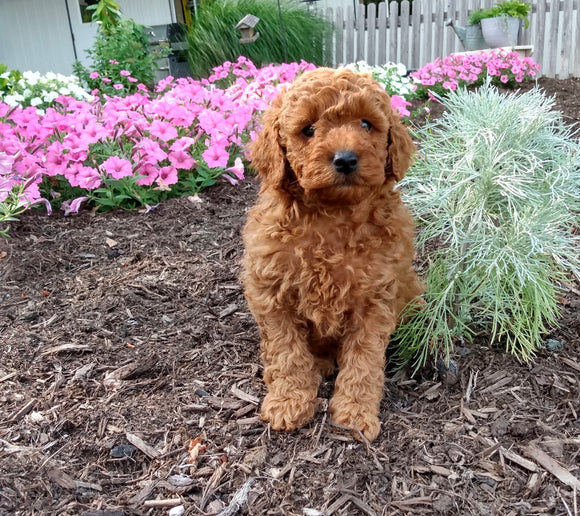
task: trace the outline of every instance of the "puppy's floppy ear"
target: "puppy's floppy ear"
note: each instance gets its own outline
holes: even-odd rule
[[[407,130],[396,113],[390,114],[390,123],[388,144],[387,151],[387,159],[385,169],[386,176],[393,176],[396,181],[401,181],[410,165],[412,156],[416,148]]]
[[[251,161],[251,166],[257,171],[259,176],[262,180],[263,186],[270,187],[281,187],[284,178],[286,161],[285,150],[282,145],[280,133],[280,117],[284,94],[284,91],[276,97],[272,104],[265,112],[262,119],[263,127],[256,140],[250,145]]]

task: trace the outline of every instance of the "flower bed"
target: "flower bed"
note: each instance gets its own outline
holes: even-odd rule
[[[90,199],[102,208],[149,206],[162,199],[188,191],[193,193],[215,182],[220,175],[234,183],[243,177],[244,172],[241,157],[255,127],[256,113],[263,111],[282,86],[313,65],[304,62],[257,68],[250,62],[241,57],[237,63],[224,63],[209,80],[166,79],[160,82],[155,93],[140,92],[126,97],[104,97],[103,101],[81,101],[69,96],[58,96],[54,105],[43,113],[33,107],[19,108],[0,102],[0,156],[4,156],[4,165],[0,170],[0,202],[6,202],[14,189],[26,184],[21,194],[20,204],[34,203],[44,196],[57,206],[62,203],[67,212],[78,210],[79,200]]]
[[[528,57],[523,58],[516,52],[509,52],[502,50],[497,51],[460,54],[452,54],[442,59],[438,58],[434,61],[428,64],[410,75],[420,84],[420,89],[425,93],[432,90],[440,94],[450,91],[454,91],[460,86],[477,86],[483,84],[488,77],[494,85],[512,87],[526,80],[534,78],[541,66]]]
[[[99,209],[149,207],[166,198],[196,192],[214,183],[221,176],[234,184],[243,178],[245,149],[256,128],[257,115],[265,109],[283,86],[314,65],[305,62],[269,66],[258,69],[243,56],[235,63],[227,62],[216,68],[210,78],[199,81],[169,78],[160,82],[154,94],[143,91],[124,97],[96,97],[91,102],[64,95],[53,99],[53,106],[44,110],[0,103],[0,155],[4,164],[0,169],[0,199],[5,221],[10,208],[20,211],[32,203],[44,202],[50,212],[51,206],[62,208],[66,214],[77,211],[83,201],[89,200]],[[393,94],[393,107],[403,114],[408,113],[404,99]]]
[[[77,76],[65,76],[61,74],[49,73],[42,75],[37,72],[26,71],[22,73],[15,71],[10,72],[4,71],[0,76],[0,101],[12,107],[34,107],[41,111],[51,106],[58,97],[65,96],[70,96],[78,100],[92,101],[93,97],[86,92],[80,85]]]

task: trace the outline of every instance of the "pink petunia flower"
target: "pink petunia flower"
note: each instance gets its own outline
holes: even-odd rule
[[[69,156],[64,153],[65,147],[58,141],[57,141],[48,146],[47,151],[48,151],[45,162],[45,171],[46,175],[53,176],[64,174],[69,161]]]
[[[241,158],[237,157],[234,162],[234,166],[226,168],[226,172],[230,172],[232,174],[226,174],[222,175],[233,185],[236,185],[245,178],[244,173],[244,166]]]
[[[155,120],[151,123],[150,130],[150,134],[166,142],[173,139],[177,138],[178,134],[176,129],[171,123],[159,120]]]
[[[157,179],[157,183],[161,185],[170,185],[178,183],[178,173],[176,168],[172,166],[167,166],[163,167],[159,170],[159,175]]]
[[[131,75],[131,72],[127,70],[122,70],[118,73],[123,76],[128,77]]]
[[[196,139],[189,137],[182,137],[175,140],[172,144],[169,150],[178,151],[185,151],[189,149],[192,145],[196,143]]]
[[[411,106],[411,103],[407,101],[402,97],[398,95],[391,95],[391,104],[393,109],[401,116],[410,116],[410,112],[406,107]]]
[[[150,163],[157,163],[167,158],[167,154],[161,147],[158,142],[146,137],[141,139],[141,141],[134,148],[137,154],[143,162]]]
[[[146,185],[148,186],[153,184],[159,175],[159,171],[158,167],[151,163],[144,163],[136,171],[137,175],[142,176],[135,182],[139,185]]]
[[[90,167],[83,167],[79,174],[79,186],[83,188],[88,190],[92,190],[100,187],[102,183],[102,179],[97,169]]]
[[[10,177],[2,176],[0,174],[0,202],[4,202],[8,197],[13,188],[18,184],[18,181]]]
[[[92,79],[95,79],[99,77],[100,76],[99,72],[95,71],[93,72],[88,76]]]
[[[13,165],[15,160],[15,156],[10,156],[3,152],[0,152],[0,175],[8,175],[12,170]]]
[[[205,160],[209,168],[226,167],[229,160],[229,154],[224,144],[210,144],[206,150],[202,154],[203,159]]]
[[[68,216],[74,213],[78,213],[82,203],[90,199],[88,196],[83,196],[70,200],[66,200],[61,204],[61,208],[64,212],[64,217]]]
[[[183,151],[172,151],[168,154],[168,158],[171,164],[177,169],[190,170],[194,168],[196,163],[194,159],[190,155]]]
[[[101,164],[101,169],[117,180],[123,177],[131,176],[133,174],[131,162],[125,159],[115,156],[111,156]]]
[[[225,120],[223,116],[215,111],[210,109],[204,109],[199,115],[199,122],[200,126],[207,134],[211,135],[220,130],[225,126]]]

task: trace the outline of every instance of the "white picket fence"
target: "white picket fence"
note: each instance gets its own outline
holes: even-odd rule
[[[403,0],[400,10],[397,2],[374,4],[369,4],[365,18],[365,5],[359,4],[348,7],[336,7],[324,9],[323,15],[333,22],[335,28],[329,46],[330,65],[337,65],[362,60],[372,64],[382,64],[389,61],[403,63],[410,69],[417,69],[436,58],[463,51],[463,46],[451,27],[445,27],[445,21],[452,18],[457,25],[465,26],[469,13],[478,8],[488,8],[494,4],[495,0],[413,0],[411,9],[409,0]],[[518,45],[531,45],[533,50],[532,58],[542,66],[541,71],[542,76],[561,78],[580,77],[580,0],[538,0],[533,2],[529,28],[520,28]]]

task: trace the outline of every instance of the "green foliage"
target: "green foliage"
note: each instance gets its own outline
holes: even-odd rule
[[[29,208],[30,204],[24,198],[25,185],[22,183],[14,186],[7,194],[0,204],[0,237],[7,238],[11,226],[6,223],[17,221],[17,217]],[[0,176],[0,183],[2,179]]]
[[[162,190],[154,190],[149,187],[139,186],[136,181],[142,176],[136,175],[115,179],[109,176],[103,176],[102,186],[89,192],[89,197],[91,202],[96,205],[98,211],[105,212],[117,208],[132,210],[149,207],[153,206],[159,202],[175,195],[171,195],[170,189]]]
[[[6,64],[0,63],[0,97],[12,93],[14,90],[15,86],[22,77],[21,71],[15,70],[9,70]]]
[[[285,39],[285,43],[281,29],[277,2],[260,0],[228,0],[219,2],[207,2],[198,9],[198,13],[187,36],[188,46],[187,57],[194,78],[207,77],[215,67],[227,61],[236,61],[239,56],[246,56],[258,66],[274,63],[290,62],[303,60],[317,64],[324,64],[324,49],[323,44],[325,35],[330,28],[329,22],[312,14],[298,2],[282,1],[281,8]],[[240,43],[241,33],[234,27],[247,14],[252,14],[260,19],[256,29],[261,35],[254,43],[244,44]],[[283,51],[286,43],[286,57]]]
[[[199,163],[194,172],[190,172],[185,175],[179,188],[182,196],[188,193],[193,193],[197,194],[206,188],[215,184],[220,176],[223,174],[222,170],[214,168],[214,169],[209,168],[206,163]]]
[[[398,331],[399,344],[395,354],[401,362],[413,361],[415,368],[422,367],[430,356],[443,354],[447,359],[457,341],[471,340],[474,335],[487,335],[490,344],[500,343],[520,360],[529,360],[541,344],[544,335],[556,323],[558,315],[557,287],[570,271],[580,277],[579,237],[572,232],[580,223],[580,143],[563,123],[560,113],[552,111],[555,102],[536,89],[522,94],[502,95],[488,83],[474,93],[461,89],[440,100],[447,109],[443,117],[418,131],[421,152],[403,184],[420,227],[418,243],[429,263],[424,310],[414,314]]]
[[[118,3],[113,0],[100,0],[96,5],[87,6],[87,11],[94,10],[92,21],[100,24],[100,28],[103,33],[108,34],[112,33],[113,29],[121,22],[121,11]]]
[[[487,18],[492,17],[488,11],[490,10],[479,9],[477,9],[471,13],[468,18],[468,24],[473,25],[475,25],[480,24],[481,20]]]
[[[531,4],[523,2],[519,0],[506,0],[502,2],[499,2],[493,7],[489,9],[479,9],[471,13],[467,22],[473,25],[480,23],[482,19],[498,17],[499,16],[509,16],[519,18],[523,21],[525,28],[529,28],[529,21],[528,17],[531,9]]]
[[[73,187],[64,176],[60,175],[54,176],[44,176],[38,186],[42,198],[48,199],[53,209],[58,210],[64,202],[86,195],[87,190],[79,187]]]
[[[141,84],[151,86],[154,81],[154,70],[156,66],[156,61],[161,55],[157,56],[150,52],[148,40],[143,27],[130,19],[125,19],[108,27],[107,32],[101,30],[97,35],[93,48],[85,51],[92,61],[92,65],[90,69],[84,66],[78,61],[74,64],[74,72],[89,91],[97,90],[108,95],[123,96],[136,92]],[[170,50],[166,48],[165,56]]]

